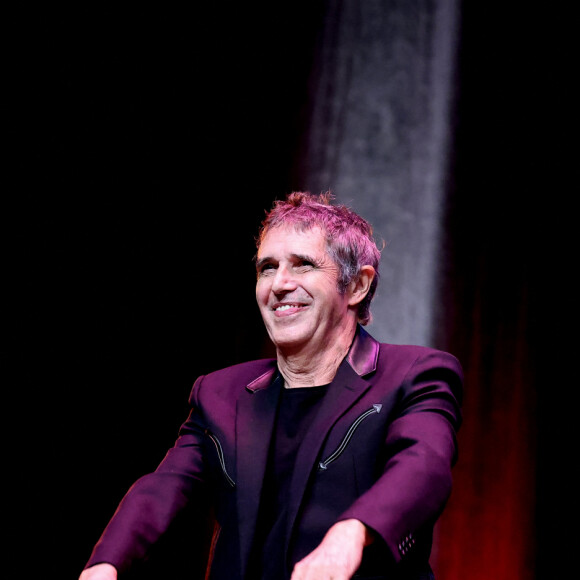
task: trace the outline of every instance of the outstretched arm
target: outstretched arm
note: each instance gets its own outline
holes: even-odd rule
[[[347,580],[351,578],[361,564],[364,547],[372,542],[372,535],[368,528],[361,522],[355,519],[341,521],[333,525],[326,534],[323,540],[316,549],[295,565],[292,575],[290,580]]]
[[[117,571],[115,567],[110,564],[102,563],[86,569],[80,574],[79,580],[117,580]]]

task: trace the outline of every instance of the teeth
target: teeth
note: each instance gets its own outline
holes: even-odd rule
[[[287,305],[283,305],[276,308],[276,311],[282,311],[287,310],[293,307],[292,305],[286,304]]]

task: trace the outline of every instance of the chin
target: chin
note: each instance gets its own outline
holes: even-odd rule
[[[270,332],[270,338],[277,349],[297,348],[307,343],[310,338],[302,333],[290,332],[277,332]]]

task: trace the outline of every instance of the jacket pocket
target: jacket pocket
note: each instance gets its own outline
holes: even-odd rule
[[[209,438],[212,442],[216,450],[221,470],[227,482],[232,488],[236,486],[234,481],[228,473],[225,463],[225,459],[222,446],[218,438],[212,433],[207,429],[205,429],[205,433]]]
[[[334,452],[330,454],[327,458],[319,462],[318,467],[319,472],[327,469],[330,464],[340,457],[347,447],[355,432],[364,420],[368,418],[369,416],[380,413],[382,406],[381,404],[373,404],[373,406],[358,417],[349,428],[346,434],[339,445]]]

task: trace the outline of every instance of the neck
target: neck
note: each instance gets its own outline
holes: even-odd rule
[[[317,386],[331,383],[341,363],[349,351],[356,329],[356,324],[352,331],[341,334],[331,347],[324,350],[313,351],[307,347],[294,352],[277,350],[277,356],[278,367],[285,380],[285,388]]]

